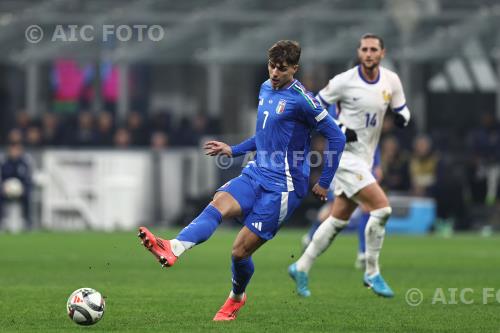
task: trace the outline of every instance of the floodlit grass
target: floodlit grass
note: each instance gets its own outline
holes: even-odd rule
[[[387,236],[381,260],[384,276],[396,293],[395,299],[382,299],[362,286],[362,273],[353,268],[356,249],[355,235],[342,235],[318,261],[311,271],[310,285],[313,296],[307,299],[299,298],[294,291],[294,284],[287,274],[287,266],[300,255],[300,230],[285,229],[254,255],[256,271],[248,289],[248,301],[235,322],[214,324],[212,318],[227,296],[231,286],[230,251],[237,230],[221,229],[208,242],[192,249],[178,261],[175,267],[165,270],[140,245],[135,232],[122,233],[56,233],[38,232],[18,235],[0,234],[0,332],[306,332],[500,332],[500,237],[483,238],[464,234],[452,238]],[[89,287],[99,290],[106,298],[106,312],[101,322],[91,327],[79,327],[66,316],[66,300],[72,291],[81,287]],[[406,304],[405,295],[410,288],[420,288],[424,297],[421,305],[413,307]],[[499,299],[489,296],[483,305],[483,288],[493,288]],[[472,288],[464,294],[467,305],[460,300],[460,290]],[[175,236],[175,231],[162,231],[164,237]],[[459,288],[456,293],[448,288]]]

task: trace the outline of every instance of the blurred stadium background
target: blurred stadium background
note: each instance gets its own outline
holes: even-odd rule
[[[384,37],[388,54],[383,65],[398,71],[402,80],[413,119],[410,130],[394,129],[389,114],[385,122],[381,145],[384,188],[390,193],[395,213],[389,224],[390,231],[405,233],[427,233],[433,231],[449,234],[454,230],[474,230],[486,236],[499,229],[500,213],[500,5],[497,0],[378,0],[360,1],[338,0],[221,0],[207,1],[139,0],[126,2],[117,0],[1,0],[0,5],[0,111],[0,138],[2,146],[2,230],[44,229],[59,230],[129,230],[140,224],[164,227],[185,225],[207,203],[216,188],[240,172],[241,160],[228,167],[219,167],[214,159],[204,156],[199,144],[208,138],[217,138],[233,144],[253,133],[258,89],[266,77],[266,50],[278,39],[296,39],[302,44],[303,52],[298,78],[312,91],[317,92],[331,77],[353,65],[358,38],[365,32],[374,32]],[[100,28],[104,25],[159,25],[165,30],[161,41],[139,40],[138,30],[126,42],[111,37],[105,42]],[[302,227],[313,219],[319,203],[309,196],[289,224]],[[25,30],[33,24],[39,25],[45,35],[39,43],[28,43]],[[77,26],[75,40],[51,39],[59,25],[64,27],[64,36],[70,36],[72,24]],[[16,157],[24,149],[27,163],[19,173],[12,172]],[[77,33],[84,24],[95,28],[92,42],[85,40]],[[314,147],[320,151],[323,143],[318,140]]]

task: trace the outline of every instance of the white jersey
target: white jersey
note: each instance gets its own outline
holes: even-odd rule
[[[338,120],[349,129],[355,130],[358,138],[356,142],[347,143],[341,160],[348,159],[354,156],[366,162],[370,169],[373,163],[373,157],[378,144],[382,128],[383,118],[388,107],[397,113],[406,107],[405,98],[401,82],[397,74],[381,66],[379,68],[379,76],[371,82],[362,77],[360,65],[355,67],[332,78],[326,87],[319,92],[319,96],[323,104],[329,104],[337,103]]]

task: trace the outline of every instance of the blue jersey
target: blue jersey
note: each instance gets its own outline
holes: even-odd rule
[[[338,116],[336,104],[330,104],[332,105],[328,106],[327,110],[330,115],[331,116],[335,119],[338,119]]]
[[[259,94],[259,101],[255,136],[236,146],[232,146],[233,156],[237,156],[249,151],[257,150],[255,160],[249,163],[243,172],[260,183],[267,189],[273,191],[285,192],[296,191],[297,195],[302,196],[307,192],[310,170],[309,158],[311,135],[313,129],[317,130],[329,140],[329,146],[323,158],[327,158],[319,183],[323,188],[328,188],[338,164],[345,142],[345,137],[328,113],[314,97],[303,86],[299,81],[295,80],[290,84],[281,89],[273,89],[269,80],[262,84]]]

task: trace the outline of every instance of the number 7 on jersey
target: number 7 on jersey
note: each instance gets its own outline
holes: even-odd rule
[[[266,122],[268,118],[269,114],[269,111],[265,111],[263,112],[265,116],[262,128],[263,129],[265,128]]]

